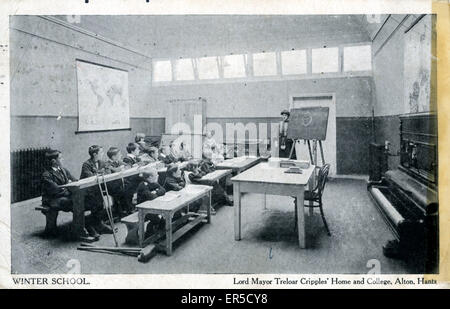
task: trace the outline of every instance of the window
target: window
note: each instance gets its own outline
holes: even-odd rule
[[[333,48],[328,48],[312,49],[312,73],[323,73],[338,72],[339,68],[338,61],[339,55],[338,48],[337,47]]]
[[[215,79],[219,78],[218,63],[217,57],[205,57],[201,58],[197,58],[197,66],[199,77],[199,79]]]
[[[307,74],[307,61],[306,50],[294,50],[292,51],[285,51],[281,52],[282,72],[283,75],[300,74]]]
[[[223,58],[223,62],[222,64],[223,68],[224,78],[236,78],[245,77],[246,75],[246,55],[228,55]]]
[[[358,46],[344,47],[344,71],[368,71],[372,69],[371,60],[371,45],[364,45],[362,46]]]
[[[170,60],[167,60],[163,61],[154,61],[153,64],[153,81],[155,82],[172,81],[172,68]]]
[[[190,59],[178,59],[175,64],[175,79],[178,80],[194,80],[194,73],[193,69],[192,60]]]
[[[269,53],[259,53],[253,54],[253,68],[254,76],[266,76],[275,75],[277,74],[277,70],[276,55],[273,51]]]

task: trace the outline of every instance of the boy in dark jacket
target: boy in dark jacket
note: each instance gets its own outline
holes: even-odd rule
[[[167,167],[166,178],[164,183],[164,187],[166,191],[179,191],[183,189],[186,185],[186,183],[183,177],[181,169],[179,168],[177,164],[173,163]],[[174,214],[174,220],[180,218],[181,216],[181,211],[179,211]]]
[[[161,161],[165,164],[168,165],[176,162],[176,160],[174,156],[170,153],[170,147],[166,145],[166,146],[161,147],[161,150],[159,155],[158,158]]]
[[[91,211],[91,223],[87,227],[89,234],[94,237],[99,237],[98,233],[111,234],[113,233],[111,228],[103,222],[103,208],[104,208],[102,195],[98,187],[93,187],[88,189],[85,198],[85,203]],[[102,161],[104,153],[102,147],[98,145],[93,145],[89,147],[88,151],[90,158],[83,163],[80,178],[81,179],[99,175],[105,173],[105,164],[103,160]]]
[[[142,174],[142,180],[138,186],[137,191],[137,203],[139,204],[149,200],[152,200],[160,196],[162,196],[167,192],[158,182],[158,172],[153,168],[147,168]],[[146,237],[155,232],[159,229],[163,229],[165,225],[164,219],[160,216],[156,214],[147,214],[144,220],[150,220],[147,226],[146,231]]]
[[[114,198],[116,209],[120,216],[126,216],[130,211],[129,206],[126,200],[126,190],[129,186],[129,182],[124,179],[119,179],[108,183],[108,193]],[[125,168],[125,164],[121,159],[121,154],[120,150],[116,147],[110,147],[107,153],[108,160],[105,163],[105,174],[117,173],[123,171]]]
[[[72,211],[73,203],[71,199],[71,194],[67,188],[61,188],[60,186],[64,185],[76,180],[67,169],[62,166],[62,155],[60,151],[56,150],[50,150],[45,154],[46,160],[46,168],[41,177],[42,203],[43,205],[49,207],[50,209],[46,214],[46,221],[45,234],[49,236],[57,236],[57,218],[59,210],[67,212]],[[88,236],[88,232],[84,230],[85,236]]]

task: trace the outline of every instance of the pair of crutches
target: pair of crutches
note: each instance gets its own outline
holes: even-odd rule
[[[107,186],[107,183],[105,179],[104,174],[101,174],[103,184],[105,189],[102,188],[100,180],[100,175],[97,175],[97,181],[102,197],[103,204],[105,208],[111,228],[113,232],[113,235],[115,246],[118,247],[118,243],[116,233],[114,222],[114,217],[113,217],[111,201],[109,197],[110,197]],[[123,182],[123,177],[122,179],[122,184]]]

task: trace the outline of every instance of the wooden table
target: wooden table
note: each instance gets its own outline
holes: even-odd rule
[[[233,174],[238,174],[242,172],[259,163],[262,160],[258,157],[246,156],[242,156],[240,157],[236,157],[232,159],[228,159],[223,161],[223,162],[217,164],[216,167],[218,169],[231,169],[233,172]]]
[[[308,169],[304,169],[302,174],[292,174],[284,173],[288,168],[271,167],[266,163],[261,163],[232,178],[234,198],[234,220],[235,240],[241,240],[241,193],[246,192],[250,192],[264,194],[265,201],[265,194],[291,196],[296,197],[296,205],[298,216],[297,226],[299,246],[302,248],[306,248],[305,233],[304,200],[304,187],[309,183],[315,167],[312,164]]]
[[[66,187],[72,194],[73,208],[73,217],[71,233],[75,239],[80,239],[85,225],[85,197],[87,189],[96,186],[98,187],[98,182],[103,183],[103,178],[106,183],[123,178],[127,178],[141,173],[143,169],[150,167],[156,167],[158,163],[151,163],[144,166],[130,168],[116,173],[109,174],[102,176],[94,176],[82,179],[75,182],[71,182],[60,187]],[[165,168],[158,169],[158,172],[165,172]]]
[[[189,185],[179,191],[169,191],[164,195],[153,200],[144,202],[136,206],[138,210],[139,225],[139,229],[138,233],[139,237],[139,245],[144,248],[145,242],[145,218],[146,214],[155,214],[162,215],[165,220],[165,230],[166,234],[165,245],[165,250],[167,255],[172,255],[172,243],[191,229],[205,220],[206,223],[210,223],[211,219],[211,214],[210,210],[211,206],[211,193],[213,188],[211,186],[199,185]],[[172,218],[175,213],[193,202],[203,198],[208,197],[209,202],[206,215],[199,215],[192,221],[173,233],[173,229]],[[178,196],[170,200],[167,200],[168,194],[175,194]]]

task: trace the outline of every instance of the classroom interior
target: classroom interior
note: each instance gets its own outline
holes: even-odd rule
[[[106,15],[60,16],[10,16],[10,67],[11,153],[48,148],[60,150],[64,157],[64,166],[78,179],[82,164],[89,158],[88,147],[100,144],[105,150],[114,145],[125,155],[127,145],[134,140],[137,133],[143,133],[153,141],[168,133],[169,105],[176,101],[202,99],[203,132],[211,123],[227,137],[226,124],[240,124],[257,127],[257,137],[270,141],[270,155],[278,145],[278,130],[272,130],[270,125],[282,122],[281,111],[307,106],[325,106],[329,108],[327,136],[323,146],[325,162],[331,166],[323,196],[323,210],[332,236],[328,236],[319,211],[307,212],[306,248],[299,248],[294,201],[293,197],[248,193],[242,195],[242,239],[236,242],[236,204],[217,207],[210,223],[197,226],[176,241],[170,256],[161,251],[144,264],[134,257],[77,250],[80,241],[69,238],[73,214],[60,211],[58,221],[61,237],[48,238],[43,235],[47,217],[35,209],[42,204],[40,193],[29,196],[31,187],[39,188],[39,176],[25,188],[22,182],[12,187],[11,222],[12,273],[68,273],[72,258],[80,261],[82,274],[128,273],[145,274],[199,273],[212,274],[242,273],[341,274],[366,274],[378,263],[382,274],[403,274],[423,272],[413,259],[390,258],[384,255],[383,246],[396,237],[368,191],[371,174],[378,166],[370,145],[375,144],[387,151],[382,172],[396,170],[401,163],[400,121],[402,116],[431,114],[435,111],[434,65],[430,59],[428,68],[431,73],[422,75],[421,85],[428,85],[427,105],[414,108],[405,88],[411,79],[407,51],[413,44],[433,47],[433,15],[280,15],[268,16],[246,15],[110,16]],[[80,61],[128,72],[129,130],[80,130],[79,89],[76,66]],[[116,224],[119,243],[124,241],[128,228],[119,220]],[[95,245],[114,246],[113,235],[103,235]],[[298,159],[309,160],[309,153],[303,147]],[[429,30],[429,35],[410,35],[423,29]],[[253,138],[248,133],[243,139]]]

